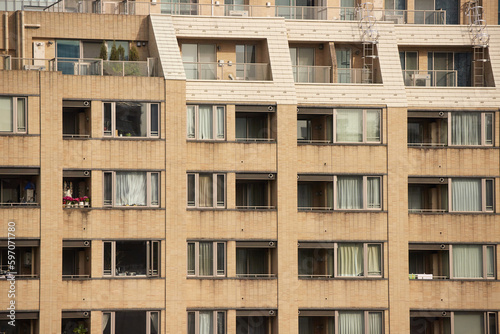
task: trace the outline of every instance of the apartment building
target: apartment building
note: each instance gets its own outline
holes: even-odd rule
[[[500,305],[499,261],[500,251],[500,131],[500,33],[497,1],[390,0],[365,3],[352,0],[304,1],[271,0],[179,1],[0,1],[0,224],[0,334],[70,334],[79,325],[92,334],[392,334],[498,334]],[[15,297],[10,296],[9,261],[15,258]],[[10,325],[10,302],[15,301],[15,327]],[[8,238],[15,234],[15,250]]]

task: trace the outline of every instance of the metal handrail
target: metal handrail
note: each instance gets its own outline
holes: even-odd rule
[[[235,275],[239,278],[269,278],[276,277],[276,274],[275,274],[269,273],[271,274],[237,274]]]
[[[411,213],[444,213],[449,211],[445,209],[444,209],[408,209],[408,212]]]
[[[300,207],[299,205],[298,210],[301,211],[326,211],[324,210],[332,211],[333,209],[333,207]]]
[[[276,209],[276,206],[259,206],[248,205],[244,206],[236,206],[236,209],[249,210],[265,210]]]

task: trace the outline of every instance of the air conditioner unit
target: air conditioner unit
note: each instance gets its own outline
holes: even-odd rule
[[[391,21],[395,23],[393,24],[403,24],[405,23],[403,15],[386,15],[385,17],[385,21]]]
[[[42,71],[46,70],[46,66],[44,65],[24,65],[24,70],[33,70]]]
[[[430,86],[430,74],[413,74],[411,75],[412,85],[415,86]]]
[[[248,17],[248,11],[238,10],[230,10],[229,12],[229,16],[237,16]]]

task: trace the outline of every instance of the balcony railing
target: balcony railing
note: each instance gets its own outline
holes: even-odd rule
[[[236,209],[239,210],[272,210],[276,209],[276,206],[259,206],[247,205],[243,205],[241,206],[236,206]]]
[[[276,277],[276,274],[237,274],[235,275],[239,278],[271,278]]]
[[[369,84],[373,83],[373,74],[370,69],[362,68],[337,68],[337,83],[358,84]]]
[[[329,206],[319,207],[315,207],[299,206],[298,209],[300,211],[332,211],[333,209],[333,207]]]
[[[35,202],[29,202],[11,203],[13,202],[1,203],[0,201],[0,207],[13,207],[17,208],[24,207],[35,207],[40,205],[39,203]]]
[[[208,80],[236,80],[259,81],[266,81],[271,80],[270,69],[269,64],[261,63],[236,63],[220,61],[216,63],[212,62],[184,62],[184,67],[187,79]]]
[[[146,61],[111,61],[99,59],[79,58],[54,58],[50,59],[20,58],[2,55],[3,60],[0,65],[0,70],[24,70],[47,71],[59,71],[64,74],[75,75],[119,76],[136,76],[151,77],[156,76],[156,58],[150,58]]]
[[[315,66],[295,65],[293,67],[294,81],[298,83],[331,83],[330,76],[331,70],[331,66]]]
[[[403,70],[403,77],[405,82],[405,86],[411,86],[434,87],[457,87],[457,70]]]

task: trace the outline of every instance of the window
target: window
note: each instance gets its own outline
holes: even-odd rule
[[[418,76],[418,51],[402,51],[399,52],[401,67],[403,71],[403,78],[406,86],[430,86],[430,81],[428,85],[424,77],[424,81],[417,81],[417,77],[414,75],[417,74]],[[386,0],[386,4],[393,1],[394,0]]]
[[[315,49],[311,48],[289,47],[294,77],[294,82],[315,82],[314,70],[315,60]]]
[[[206,140],[225,140],[225,110],[224,106],[200,105],[187,105],[187,139]]]
[[[188,319],[188,324],[187,334],[226,334],[226,311],[211,311],[205,310],[203,311],[187,311]]]
[[[194,44],[182,43],[181,48],[182,58],[186,75],[186,79],[190,79],[213,80],[217,79],[217,67],[216,44]]]
[[[321,333],[336,334],[384,334],[384,315],[382,311],[355,311],[345,310],[341,311],[327,310],[299,310],[299,334],[316,334],[318,328],[322,328]]]
[[[102,325],[102,334],[118,334],[123,333],[146,334],[160,334],[160,323],[159,319],[160,311],[116,311],[114,312],[103,312]]]
[[[159,206],[159,172],[135,172],[129,171],[117,172],[104,172],[104,206],[151,206],[149,207]]]
[[[190,276],[204,277],[213,276],[225,276],[225,254],[226,250],[225,246],[225,242],[203,241],[193,241],[187,243],[188,263],[187,275]]]
[[[297,126],[297,137],[299,143],[381,143],[381,110],[377,109],[331,109],[309,108],[299,108]]]
[[[103,276],[122,277],[138,276],[157,277],[160,275],[159,267],[160,247],[160,241],[104,241],[104,263],[103,267],[104,269]]]
[[[40,259],[40,240],[25,240],[15,238],[15,249],[12,251],[12,241],[9,243],[7,239],[0,240],[0,279],[6,279],[6,272],[16,272],[15,279],[31,278],[35,278],[39,277]],[[10,266],[13,254],[15,259],[15,266],[13,270]]]
[[[381,243],[340,243],[328,242],[324,243],[306,242],[300,242],[298,253],[298,270],[300,278],[319,278],[324,277],[328,278],[339,277],[382,277],[383,268],[382,263],[382,256],[383,252]]]
[[[452,206],[452,210],[455,211],[469,212],[486,211],[493,212],[493,179],[476,179],[456,178],[452,180],[451,186]]]
[[[496,275],[496,260],[495,255],[496,249],[495,245],[465,244],[448,245],[442,244],[409,244],[409,269],[410,279],[491,279],[495,279]]]
[[[270,316],[240,316],[236,315],[236,334],[259,333],[272,333],[272,329],[270,329]]]
[[[61,334],[73,334],[77,332],[74,328],[78,328],[81,324],[85,329],[90,329],[90,317],[91,311],[62,311],[62,319]]]
[[[481,311],[470,312],[430,311],[426,310],[424,311],[410,311],[410,334],[429,333],[469,334],[498,334],[497,319],[497,312],[479,312]]]
[[[187,173],[187,191],[188,195],[187,202],[188,207],[205,208],[225,208],[225,174],[197,173]]]
[[[13,133],[27,133],[27,113],[26,98],[18,97],[0,97],[0,133],[4,132]]]
[[[493,129],[494,125],[494,116],[493,112],[470,112],[466,111],[454,112],[440,112],[408,112],[408,146],[492,146],[494,143]]]
[[[89,278],[91,273],[91,241],[71,240],[63,240],[63,255],[62,272],[63,278],[73,279],[84,278]]]
[[[236,243],[236,276],[241,278],[275,277],[276,273],[275,263],[273,262],[273,258],[276,259],[276,242],[272,241],[268,242],[264,241],[240,241]]]
[[[28,333],[39,334],[39,312],[25,312],[16,310],[15,315],[15,326],[12,326],[12,320],[9,318],[10,312],[0,312],[0,333],[11,334],[24,334]]]
[[[269,120],[270,115],[267,113],[236,113],[236,141],[266,141],[270,140],[269,135],[270,130],[268,124],[270,123]]]
[[[125,102],[104,102],[103,109],[104,121],[103,119],[104,129],[104,137],[148,137],[159,138],[159,103]]]
[[[258,80],[256,75],[257,69],[255,64],[256,62],[256,45],[235,45],[236,53],[236,79],[253,80]]]
[[[472,86],[472,52],[428,52],[428,69],[431,75],[431,86],[454,87],[458,86],[462,87],[467,86]]]

